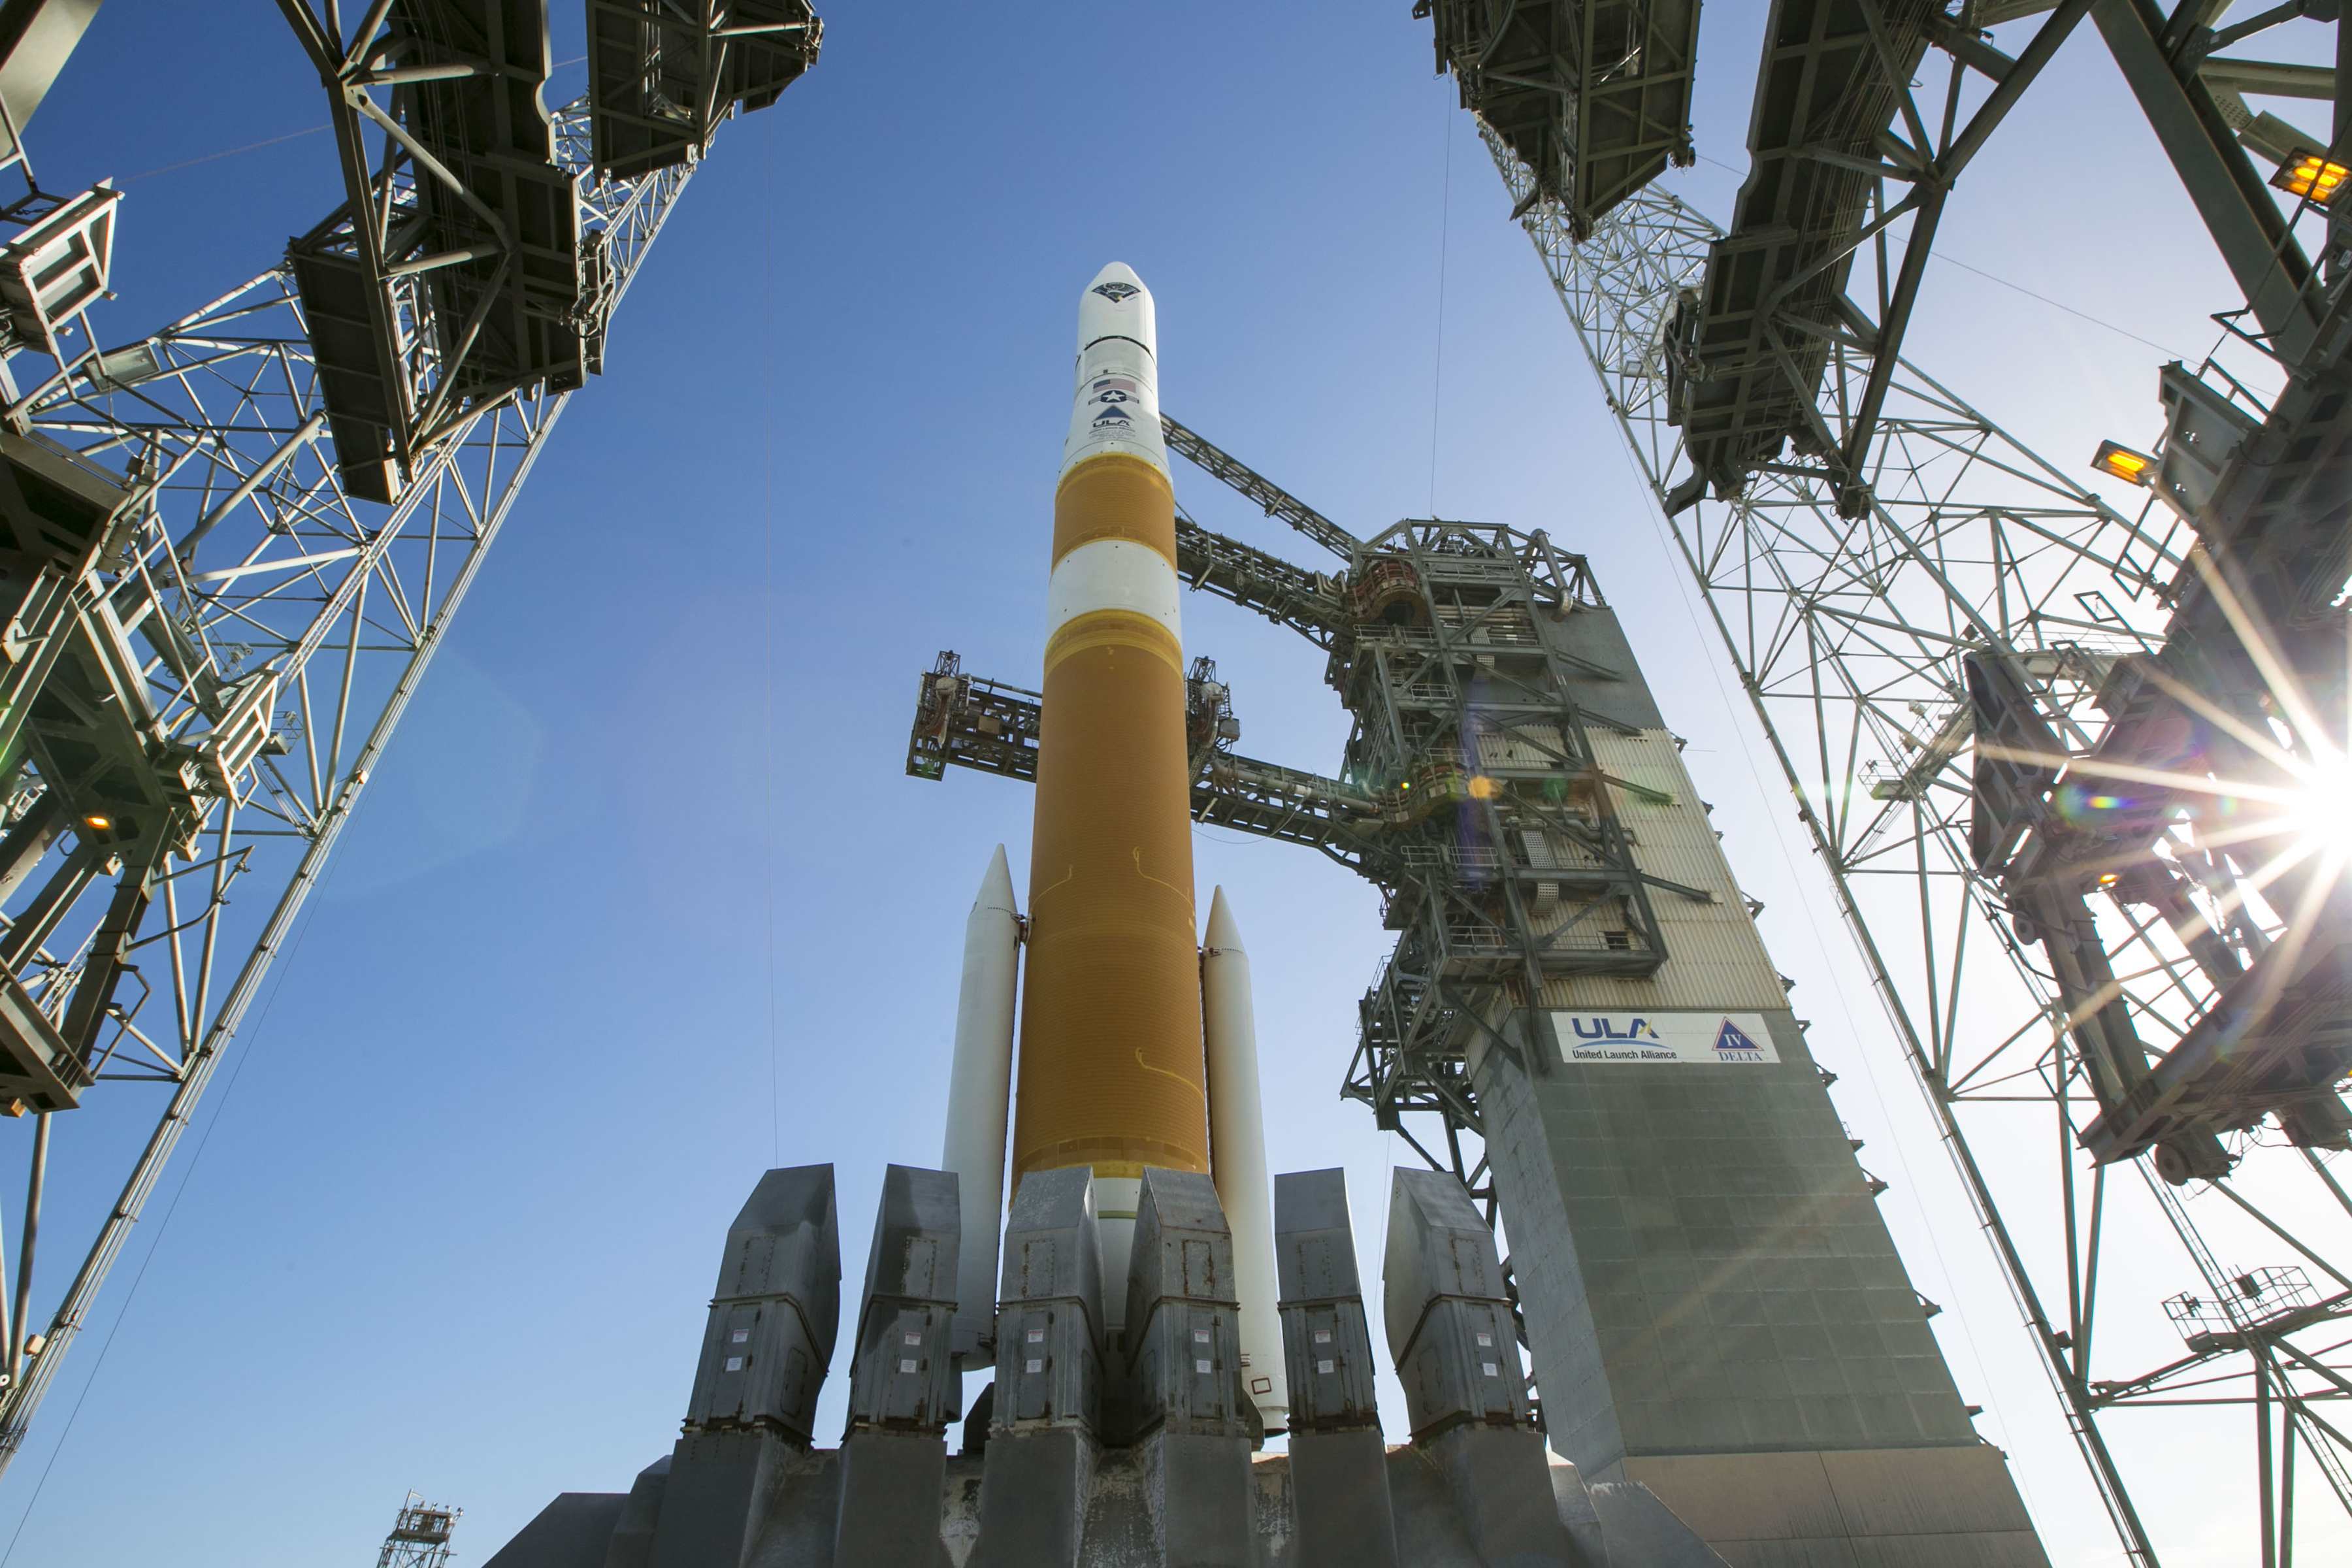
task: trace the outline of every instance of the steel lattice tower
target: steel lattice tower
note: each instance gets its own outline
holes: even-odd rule
[[[108,348],[89,313],[103,294],[120,193],[103,186],[68,199],[40,190],[15,132],[29,105],[8,103],[6,175],[25,192],[0,213],[10,230],[0,384],[0,575],[6,599],[0,691],[0,1101],[37,1119],[6,1315],[0,1465],[13,1453],[243,1021],[569,398],[600,365],[604,330],[721,121],[772,100],[815,57],[822,28],[802,0],[591,0],[589,92],[553,112],[540,105],[550,70],[545,6],[471,0],[379,0],[365,7],[282,5],[328,89],[342,183],[341,205],[255,279],[145,335]],[[58,1120],[128,1154],[118,1196],[63,1194],[103,1216],[93,1237],[40,1236],[47,1152]],[[81,1249],[61,1293],[35,1290],[35,1264],[62,1244]]]
[[[376,1568],[446,1568],[452,1553],[451,1541],[456,1521],[464,1510],[425,1502],[413,1491],[406,1497],[381,1548]]]
[[[1728,229],[1643,181],[1688,158],[1687,90],[1697,5],[1424,4],[1436,16],[1439,69],[1453,71],[1759,720],[1899,1045],[1929,1103],[2131,1561],[2159,1556],[2133,1494],[2173,1473],[2130,1474],[2105,1435],[2125,1413],[2182,1402],[2238,1405],[2260,1490],[2251,1527],[2266,1566],[2291,1553],[2297,1478],[2352,1514],[2352,1437],[2327,1403],[2352,1392],[2339,1328],[2352,1311],[2352,1204],[2333,1164],[2352,1129],[2341,1095],[2352,1059],[2352,889],[2313,818],[2346,799],[2347,379],[2352,296],[2342,209],[2347,118],[2335,71],[2221,54],[2307,9],[2282,5],[2228,26],[2226,0],[1773,5],[1759,74],[1749,174]],[[1969,160],[2086,15],[2121,70],[2247,301],[2221,319],[2277,391],[2261,395],[2218,362],[2162,371],[2165,437],[2152,453],[2100,454],[2106,472],[2151,488],[2144,506],[2121,511],[1899,354],[1948,196]],[[2263,92],[2336,100],[2333,149],[2245,101]],[[1985,30],[2046,11],[2013,59]],[[2158,1291],[2179,1341],[2150,1352]],[[2221,1443],[2210,1421],[2168,1432],[2199,1449]],[[2170,1239],[2164,1261],[2114,1237]]]

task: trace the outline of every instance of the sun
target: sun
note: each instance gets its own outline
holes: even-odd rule
[[[2307,774],[2296,799],[2286,808],[2297,832],[2311,850],[2341,858],[2352,857],[2352,761],[2338,756],[2308,767]]]

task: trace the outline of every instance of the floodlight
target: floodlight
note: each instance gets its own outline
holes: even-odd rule
[[[2318,153],[2297,147],[2281,166],[2270,183],[2275,187],[2318,205],[2329,205],[2352,177],[2352,169]]]
[[[2156,466],[2155,458],[2110,440],[2102,443],[2095,456],[2093,466],[2095,469],[2134,484],[2147,484]]]

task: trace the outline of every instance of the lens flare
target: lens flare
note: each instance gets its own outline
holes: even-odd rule
[[[2352,856],[2352,763],[2340,758],[2318,764],[2301,792],[2301,797],[2287,808],[2296,831],[2317,851],[2339,857]]]

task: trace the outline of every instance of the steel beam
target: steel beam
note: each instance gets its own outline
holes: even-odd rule
[[[2314,271],[2266,185],[2215,106],[2210,91],[2193,73],[2183,77],[2162,42],[2167,22],[2151,0],[2095,0],[2092,16],[2181,183],[2252,310],[2274,355],[2292,368],[2314,349],[2321,311],[2312,290]]]

